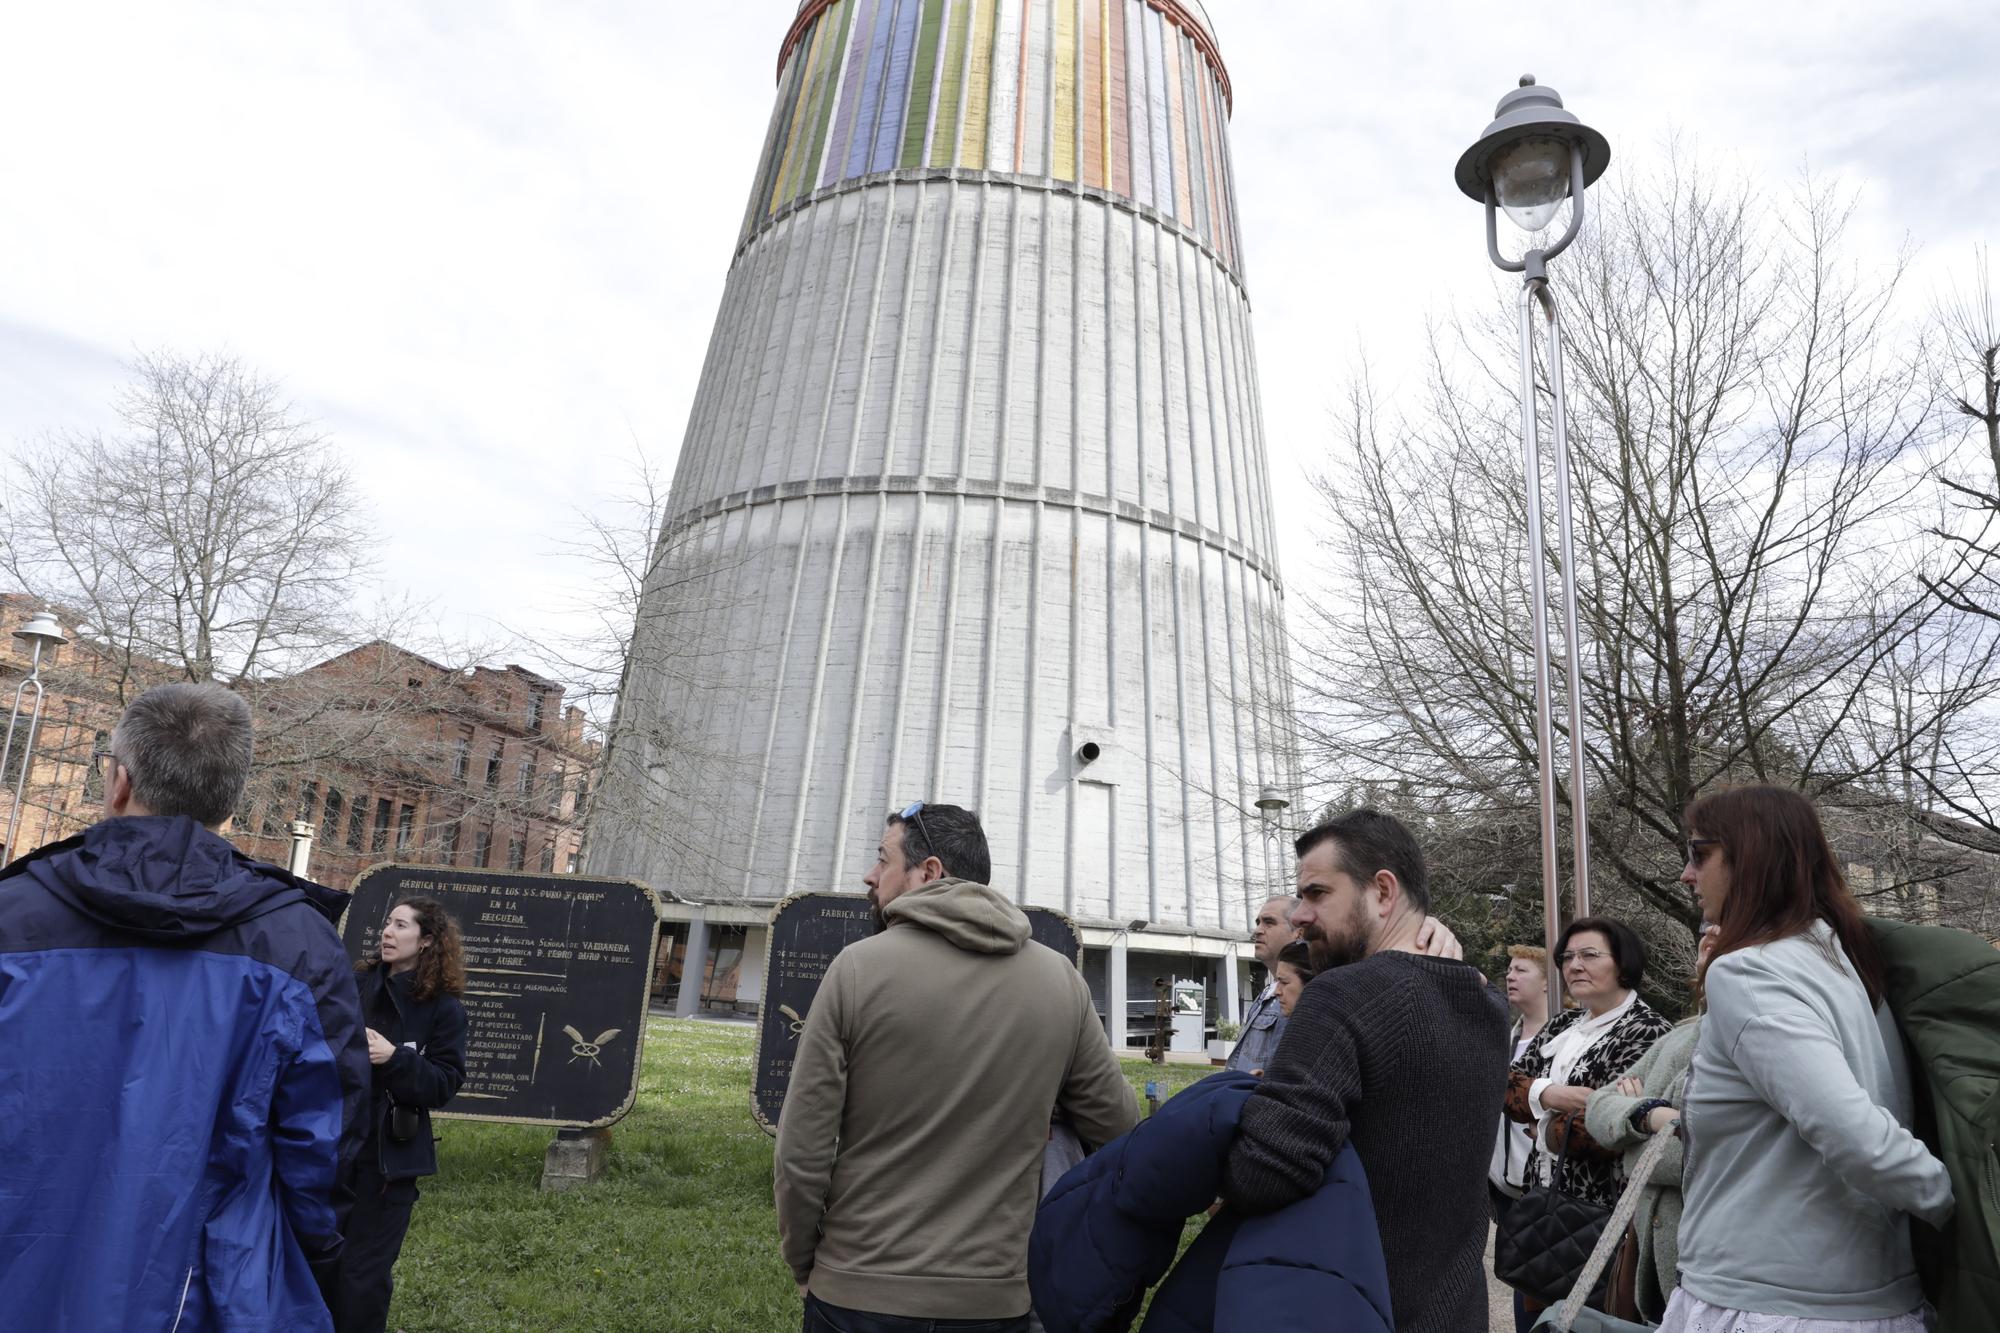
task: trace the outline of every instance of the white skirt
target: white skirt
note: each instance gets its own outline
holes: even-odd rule
[[[1658,1333],[1930,1333],[1933,1326],[1927,1306],[1902,1316],[1850,1320],[1764,1314],[1730,1310],[1704,1302],[1677,1288],[1672,1294]]]

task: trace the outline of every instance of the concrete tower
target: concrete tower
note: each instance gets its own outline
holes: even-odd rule
[[[1211,29],[1195,0],[805,0],[782,41],[776,105],[682,450],[632,674],[622,698],[589,863],[701,902],[767,903],[793,891],[859,888],[886,812],[916,799],[976,807],[991,834],[996,886],[1089,923],[1145,922],[1186,936],[1244,930],[1256,902],[1289,877],[1289,850],[1268,838],[1255,803],[1261,788],[1295,789],[1269,485],[1227,130],[1232,89]]]

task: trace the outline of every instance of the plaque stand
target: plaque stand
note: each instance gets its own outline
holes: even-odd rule
[[[544,1191],[565,1191],[588,1183],[603,1172],[610,1139],[609,1129],[562,1128],[547,1148],[540,1188]]]

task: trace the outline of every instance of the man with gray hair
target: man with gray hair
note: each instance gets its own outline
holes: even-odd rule
[[[316,1279],[340,1251],[335,1181],[358,1145],[370,1074],[353,973],[333,925],[349,897],[245,856],[220,835],[242,795],[252,760],[252,715],[241,697],[218,685],[172,684],[146,691],[128,707],[101,754],[105,817],[75,837],[39,850],[0,870],[0,1103],[7,1107],[10,1152],[0,1156],[0,1289],[7,1291],[10,1327],[332,1330]]]
[[[1253,955],[1266,971],[1266,985],[1244,1014],[1239,1038],[1231,1052],[1225,1068],[1233,1071],[1262,1072],[1277,1048],[1285,1024],[1275,986],[1275,966],[1278,952],[1300,936],[1288,918],[1297,901],[1288,895],[1270,897],[1260,908],[1251,930]]]

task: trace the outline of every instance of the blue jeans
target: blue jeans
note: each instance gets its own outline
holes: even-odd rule
[[[922,1319],[855,1311],[831,1305],[808,1293],[805,1298],[802,1333],[1025,1333],[1029,1326],[1027,1315],[996,1319]]]

